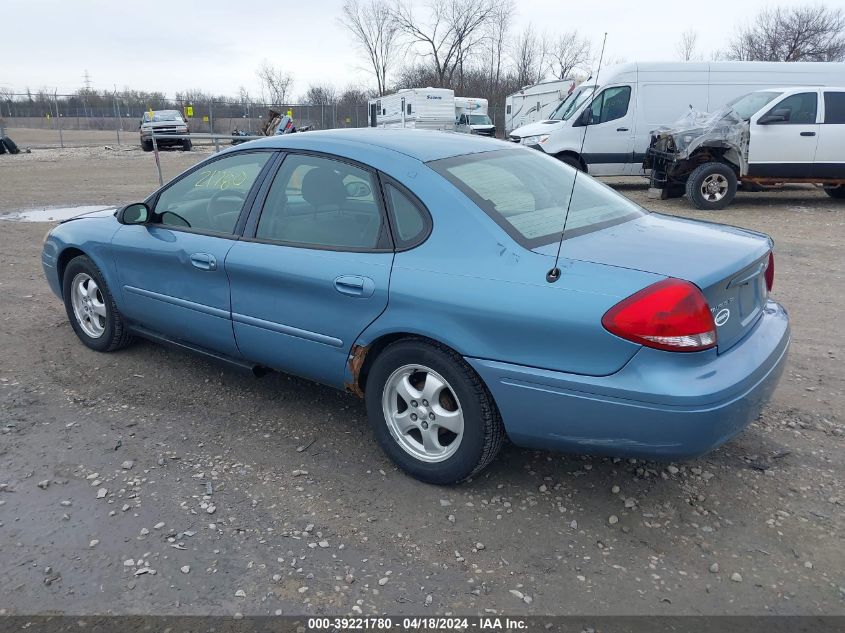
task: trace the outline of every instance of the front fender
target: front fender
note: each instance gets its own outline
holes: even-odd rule
[[[112,239],[120,226],[114,218],[91,217],[78,219],[60,224],[52,230],[44,244],[42,251],[42,265],[50,288],[61,300],[62,296],[62,276],[64,267],[76,252],[80,252],[89,257],[99,269],[112,293],[113,298],[120,309],[121,295],[113,290],[118,287],[116,266],[113,258],[111,246]]]

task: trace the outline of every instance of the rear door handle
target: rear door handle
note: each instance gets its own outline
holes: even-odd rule
[[[812,137],[816,135],[816,133],[811,131],[803,131],[805,132],[801,132],[800,135],[806,137]]]
[[[192,265],[200,270],[213,271],[217,269],[217,265],[216,258],[211,253],[194,253],[190,255],[190,260]]]
[[[334,286],[337,291],[346,295],[363,298],[372,296],[375,289],[375,284],[373,280],[367,277],[352,275],[346,275],[335,278],[334,282]]]
[[[616,131],[621,132],[625,132],[629,131],[629,128],[625,127],[620,127],[616,129]]]

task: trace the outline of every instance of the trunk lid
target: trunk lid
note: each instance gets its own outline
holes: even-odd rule
[[[761,315],[768,297],[765,275],[772,243],[767,235],[734,227],[655,214],[649,214],[631,221],[566,240],[561,248],[561,258],[585,261],[644,271],[686,280],[696,284],[703,292],[717,325],[717,345],[720,352],[726,351],[742,338],[753,326]],[[553,256],[557,249],[557,242],[537,248],[537,252]]]

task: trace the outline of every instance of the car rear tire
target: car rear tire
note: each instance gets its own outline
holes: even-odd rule
[[[369,420],[377,440],[387,455],[406,473],[424,482],[441,485],[458,483],[483,470],[497,455],[505,438],[504,426],[492,396],[476,372],[457,354],[444,346],[421,339],[404,339],[388,346],[377,356],[368,372],[365,391],[365,401]]]
[[[686,184],[686,194],[692,204],[697,208],[703,210],[717,210],[725,208],[735,197],[737,189],[737,176],[733,169],[726,164],[714,161],[699,165],[690,175]]]
[[[182,147],[183,151],[191,151],[192,147],[192,143],[191,140],[187,139],[182,142]]]
[[[141,141],[141,144],[143,151],[148,152],[153,150],[153,144],[151,140],[149,141]]]
[[[845,185],[839,185],[835,187],[824,187],[825,192],[829,196],[835,199],[845,199]]]
[[[63,278],[63,296],[67,314],[72,327],[79,338],[87,347],[100,352],[109,352],[117,350],[132,342],[133,337],[129,332],[101,273],[95,264],[87,256],[81,255],[71,260],[66,267]]]
[[[574,157],[570,155],[561,155],[556,157],[562,162],[579,171],[586,171],[581,161]]]

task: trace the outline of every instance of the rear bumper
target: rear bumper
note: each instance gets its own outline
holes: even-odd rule
[[[713,350],[697,353],[672,353],[642,348],[623,369],[613,375],[602,377],[581,376],[479,359],[467,359],[486,383],[498,405],[509,436],[514,443],[522,446],[571,452],[668,459],[682,459],[705,454],[740,432],[757,417],[775,389],[785,364],[790,338],[788,316],[780,305],[769,301],[763,315],[750,333],[722,355]]]

